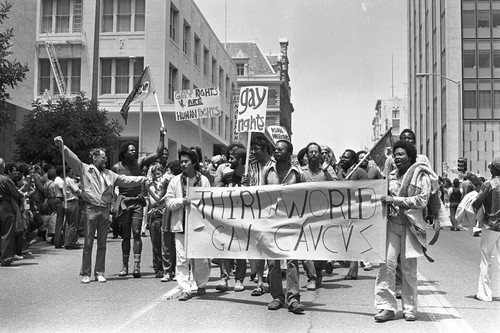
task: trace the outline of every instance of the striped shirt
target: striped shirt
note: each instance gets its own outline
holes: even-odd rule
[[[265,170],[271,166],[274,162],[271,158],[270,160],[263,165],[261,164],[257,161],[252,162],[249,166],[249,172],[248,170],[250,182],[249,186],[253,186],[264,185],[264,179],[263,181],[264,174],[264,170]]]

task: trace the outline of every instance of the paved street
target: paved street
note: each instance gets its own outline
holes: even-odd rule
[[[43,241],[32,246],[33,256],[17,262],[17,267],[0,269],[0,332],[235,332],[386,332],[394,331],[417,332],[491,332],[500,330],[500,272],[494,268],[494,301],[488,304],[473,299],[476,289],[479,260],[479,237],[472,237],[468,231],[451,232],[447,229],[442,231],[437,244],[431,247],[429,254],[436,260],[433,264],[419,258],[419,305],[418,322],[404,322],[401,311],[397,313],[397,320],[384,323],[374,323],[373,290],[377,269],[367,272],[360,269],[358,281],[343,281],[347,269],[336,265],[332,275],[327,275],[321,288],[313,292],[305,290],[306,278],[301,273],[302,301],[307,308],[304,315],[295,315],[285,310],[267,311],[270,294],[259,297],[249,296],[255,284],[247,281],[245,291],[238,293],[232,291],[233,281],[228,292],[220,293],[215,290],[219,269],[213,266],[206,296],[202,298],[196,297],[186,302],[179,302],[175,297],[169,298],[177,282],[161,283],[159,279],[155,279],[151,267],[151,247],[149,238],[144,238],[142,278],[137,280],[130,276],[121,279],[117,274],[121,264],[121,240],[108,239],[107,270],[108,283],[100,284],[94,281],[88,285],[81,284],[78,276],[81,259],[81,250],[58,250]]]

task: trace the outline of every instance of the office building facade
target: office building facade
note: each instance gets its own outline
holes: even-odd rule
[[[458,158],[467,158],[467,170],[486,176],[490,175],[487,165],[500,150],[499,134],[500,128],[500,1],[494,0],[419,1],[411,0],[408,4],[408,57],[409,89],[409,125],[417,134],[417,147],[419,152],[428,156],[435,170],[440,174],[447,174],[451,179],[459,175],[455,173]]]

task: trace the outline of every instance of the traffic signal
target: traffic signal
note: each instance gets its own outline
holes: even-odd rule
[[[458,161],[458,171],[462,173],[466,173],[467,169],[467,158],[459,158]]]

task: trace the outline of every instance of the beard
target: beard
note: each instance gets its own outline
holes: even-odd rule
[[[308,162],[309,166],[318,167],[320,165],[321,161],[321,159],[320,158],[315,156],[310,156],[312,157],[308,157]]]

